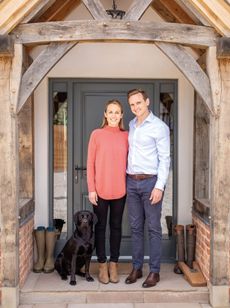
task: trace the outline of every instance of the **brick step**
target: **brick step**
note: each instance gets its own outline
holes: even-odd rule
[[[74,286],[69,285],[69,281],[62,281],[56,271],[52,273],[48,274],[41,273],[37,274],[31,272],[24,286],[20,291],[20,305],[24,304],[53,303],[125,303],[173,303],[208,303],[209,299],[208,287],[191,287],[188,282],[184,279],[183,275],[177,275],[173,273],[173,264],[162,264],[161,271],[161,281],[154,288],[142,289],[142,283],[148,273],[147,264],[144,268],[144,276],[135,283],[130,285],[125,284],[125,279],[131,268],[131,264],[119,264],[120,282],[116,284],[110,283],[106,285],[99,283],[97,279],[97,264],[92,264],[90,272],[94,278],[94,282],[87,282],[84,278],[76,276],[78,285]]]

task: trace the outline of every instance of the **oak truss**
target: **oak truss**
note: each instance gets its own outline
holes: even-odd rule
[[[187,24],[168,23],[166,22],[159,23],[138,21],[145,11],[154,2],[149,0],[142,1],[134,0],[132,4],[125,15],[123,20],[111,20],[101,3],[100,0],[82,0],[82,1],[94,19],[85,21],[69,21],[29,23],[21,24],[14,29],[10,34],[14,39],[15,43],[27,45],[49,44],[34,61],[24,74],[22,78],[17,109],[18,113],[21,109],[26,101],[46,75],[61,58],[74,46],[79,42],[84,41],[94,42],[97,41],[114,41],[135,42],[139,41],[153,43],[172,61],[191,83],[194,88],[204,101],[208,110],[211,114],[215,113],[213,105],[211,88],[208,76],[206,74],[196,61],[186,50],[182,45],[203,49],[216,46],[216,42],[219,35],[212,27]],[[44,6],[49,4],[44,1]],[[35,18],[33,14],[31,18]]]

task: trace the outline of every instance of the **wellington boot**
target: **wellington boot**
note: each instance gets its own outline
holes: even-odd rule
[[[33,271],[36,273],[39,273],[43,271],[45,260],[45,227],[41,226],[40,226],[35,230],[34,231],[34,235],[36,243],[37,251],[37,260],[33,267]]]
[[[172,235],[172,216],[168,216],[170,215],[166,216],[165,217],[166,223],[168,231],[168,236],[171,237]]]
[[[109,262],[109,278],[110,282],[114,283],[118,283],[119,282],[118,269],[118,263],[116,262]]]
[[[176,234],[177,252],[177,256],[178,262],[184,262],[185,260],[185,250],[184,233],[184,226],[182,225],[176,225],[174,228],[175,236]],[[179,267],[177,262],[174,267],[174,273],[178,274],[182,274],[182,272]]]
[[[195,261],[195,255],[196,237],[196,229],[195,225],[189,224],[190,225],[186,225],[186,246],[187,258],[187,262],[186,262],[188,266],[192,269],[193,269],[193,261]]]
[[[184,262],[185,260],[185,249],[184,232],[184,226],[182,225],[177,225],[174,227],[175,235],[176,233],[177,250],[178,261],[180,262]]]
[[[99,272],[98,279],[101,283],[106,284],[110,283],[109,282],[108,268],[107,263],[108,262],[103,262],[105,263],[99,263]]]
[[[54,228],[52,227],[48,227],[46,230],[46,261],[44,267],[44,273],[50,273],[54,271],[54,249],[56,241],[57,235]]]

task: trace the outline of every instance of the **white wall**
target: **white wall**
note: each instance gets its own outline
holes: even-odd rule
[[[74,47],[51,71],[35,91],[35,200],[36,207],[35,216],[35,226],[42,225],[47,226],[48,220],[48,77],[55,77],[92,78],[112,78],[145,79],[178,79],[178,188],[178,223],[183,224],[191,223],[192,191],[192,170],[193,148],[193,112],[194,90],[190,84],[170,60],[152,44],[120,43],[82,43]],[[87,10],[81,5],[78,9],[76,14],[71,13],[68,19],[71,19],[78,14],[83,18],[84,14],[89,18]],[[148,10],[143,17],[145,19],[158,19],[152,11]],[[33,57],[37,52],[36,50],[32,54]],[[105,8],[110,8],[110,4]]]

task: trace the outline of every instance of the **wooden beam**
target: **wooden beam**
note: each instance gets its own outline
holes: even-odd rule
[[[218,116],[211,118],[210,132],[211,148],[211,167],[212,165],[210,190],[211,200],[211,216],[210,231],[211,235],[210,266],[210,277],[211,303],[212,307],[228,307],[229,303],[229,281],[230,277],[229,266],[229,249],[230,231],[229,233],[230,224],[229,220],[230,214],[229,199],[230,201],[230,192],[229,188],[230,184],[230,174],[228,165],[230,154],[230,144],[229,140],[230,132],[230,123],[229,119],[230,109],[229,99],[230,95],[230,85],[229,81],[230,71],[230,59],[219,59],[219,66],[221,82],[220,95],[220,108]],[[222,296],[214,296],[218,294]]]
[[[12,57],[14,54],[14,48],[13,41],[12,37],[11,37],[8,35],[0,35],[0,56],[8,56]]]
[[[3,35],[8,33],[28,15],[41,1],[42,0],[25,0],[17,1],[13,0],[10,0],[6,1],[0,2],[0,35]]]
[[[147,9],[153,0],[142,0],[144,1],[137,0],[133,0],[133,1],[131,5],[125,15],[125,19],[130,20],[139,20],[144,13]]]
[[[52,43],[44,49],[34,61],[24,74],[22,78],[17,109],[17,113],[19,112],[29,97],[33,92],[46,75],[61,58],[71,49],[77,44],[69,41],[69,43]]]
[[[14,102],[11,101],[11,96],[10,94],[13,89],[10,86],[10,80],[15,72],[18,77],[20,74],[19,70],[22,63],[22,54],[20,48],[15,48],[15,53],[13,63],[11,58],[5,57],[0,57],[0,142],[0,151],[1,155],[0,166],[0,185],[1,237],[1,301],[2,307],[18,307],[18,300],[17,295],[19,280],[19,247],[18,232],[19,228],[18,219],[18,183],[18,149],[17,126],[17,118],[15,112]],[[18,80],[16,81],[14,90],[16,91],[20,84]]]
[[[209,80],[207,76],[198,64],[191,55],[186,52],[182,46],[178,46],[165,43],[157,43],[156,41],[155,45],[164,53],[169,57],[178,68],[191,83],[195,89],[204,101],[209,112],[213,115],[214,113],[213,107],[211,90]]]
[[[221,78],[219,64],[216,55],[216,48],[215,46],[207,49],[206,56],[206,68],[208,76],[210,81],[212,96],[213,104],[216,116],[217,115],[218,115],[220,111],[221,97]]]
[[[159,0],[155,0],[152,4],[151,6],[154,11],[165,21],[175,23],[177,22],[176,18],[172,13],[172,12],[165,8]]]
[[[11,104],[13,108],[14,112],[16,112],[17,104],[18,102],[19,92],[21,80],[23,69],[23,54],[24,56],[23,50],[23,46],[20,44],[15,44],[14,49],[15,47],[15,55],[13,58],[12,63],[12,67],[10,77],[10,92]]]
[[[175,65],[179,68],[184,75],[192,84],[199,94],[201,93],[208,110],[213,115],[213,110],[211,92],[209,81],[206,74],[202,70],[191,55],[186,52],[183,47],[172,44],[157,42],[156,45],[168,58],[172,60]],[[199,75],[201,83],[200,85],[196,79]],[[180,64],[180,57],[186,61]],[[188,69],[188,65],[193,70],[191,71]],[[126,20],[130,20],[127,17]],[[203,88],[204,85],[205,91]],[[204,83],[201,82],[204,81]],[[196,75],[197,72],[197,77]]]
[[[217,57],[218,59],[225,58],[230,58],[230,38],[228,37],[222,37],[217,40]]]
[[[70,11],[79,5],[81,1],[79,0],[64,0],[66,1],[60,0],[56,0],[53,4],[53,5],[48,8],[44,13],[37,18],[35,18],[34,17],[33,22],[39,22],[54,21],[58,21],[62,20],[68,15]]]
[[[230,35],[230,6],[223,0],[214,1],[210,0],[204,0],[200,1],[194,0],[190,0],[190,2],[196,10],[200,12],[204,18],[206,18],[210,23],[221,35],[229,37]]]
[[[108,19],[109,17],[104,8],[100,0],[82,0],[82,1],[93,17],[94,19],[99,20]]]
[[[55,2],[57,0],[43,0],[39,3],[40,4],[36,6],[31,13],[22,20],[21,23],[35,22],[35,20],[51,7]]]
[[[183,10],[179,4],[173,0],[169,1],[156,0],[152,3],[151,7],[156,11],[159,16],[163,18],[164,21],[177,23],[192,24],[196,24],[190,16]],[[204,53],[204,51],[200,49],[196,48],[192,48],[194,53],[199,57]]]
[[[189,1],[191,0],[175,0],[190,17],[194,22],[195,24],[200,25],[211,26],[211,24],[197,11]]]
[[[190,45],[205,48],[209,46],[215,46],[217,35],[213,29],[207,27],[190,25],[166,23],[145,22],[118,20],[97,21],[93,20],[86,21],[72,21],[28,24],[18,26],[13,32],[15,38],[15,42],[26,44],[33,44],[53,42],[73,41],[104,40],[119,40],[142,41],[150,41],[148,42],[158,41],[176,43]]]
[[[164,20],[172,22],[176,22],[188,24],[195,24],[195,23],[191,17],[182,9],[180,5],[177,4],[174,0],[166,1],[159,0],[155,0],[152,4],[152,6],[156,11]]]

